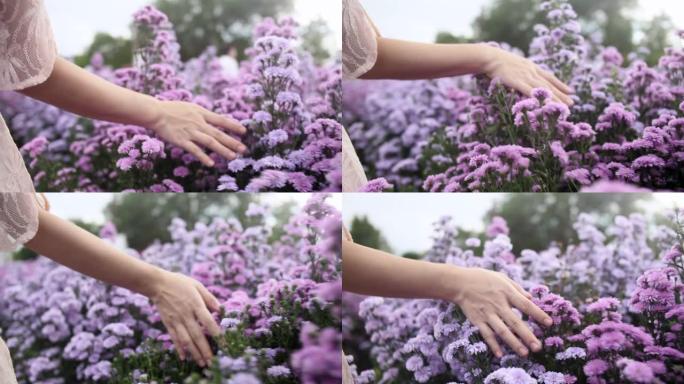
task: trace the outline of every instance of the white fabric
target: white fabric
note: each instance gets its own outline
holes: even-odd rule
[[[358,0],[343,0],[343,74],[346,79],[355,79],[369,71],[375,64],[377,60],[377,39],[380,35],[378,30]],[[344,129],[342,146],[343,164],[343,192],[357,192],[368,183],[367,177],[347,132]]]
[[[0,90],[20,90],[43,83],[52,72],[57,56],[56,46],[47,14],[42,0],[0,0]],[[35,236],[38,228],[38,211],[40,207],[39,199],[34,190],[32,180],[26,168],[20,153],[4,121],[0,115],[0,251],[10,251],[30,240]],[[4,342],[0,338],[0,384],[17,384],[9,352]]]
[[[345,128],[343,131],[342,153],[343,159],[343,192],[357,192],[368,183],[367,177]]]
[[[370,70],[376,63],[378,54],[377,45],[377,39],[380,35],[377,29],[358,0],[343,0],[343,74],[346,79],[354,79],[358,78]]]
[[[57,57],[56,46],[47,14],[42,0],[0,0],[0,90],[18,90],[37,85],[45,81],[51,73]],[[0,115],[0,251],[10,251],[33,238],[37,230],[39,202],[35,193],[32,181],[19,151],[4,121]]]
[[[48,78],[52,71],[57,55],[57,51],[49,20],[42,0],[0,0],[0,90],[15,90],[22,89],[40,84]]]
[[[0,339],[0,384],[15,384],[17,383],[15,374],[13,368],[11,359],[8,348],[2,339]]]

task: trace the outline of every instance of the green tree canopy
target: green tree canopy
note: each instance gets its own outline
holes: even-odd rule
[[[573,225],[580,213],[595,213],[606,224],[616,215],[626,215],[640,211],[637,202],[652,199],[650,194],[565,194],[510,194],[500,203],[493,207],[487,215],[487,222],[494,216],[501,216],[507,221],[510,231],[510,237],[516,253],[524,249],[541,250],[546,249],[552,240],[561,244],[567,244],[576,238]]]
[[[535,34],[533,29],[534,25],[545,22],[544,15],[538,10],[541,0],[493,0],[481,13],[473,23],[473,27],[476,40],[481,41],[490,41],[505,42],[526,52]],[[638,4],[638,0],[569,0],[582,21],[585,34],[601,33],[605,46],[615,46],[625,55],[635,49],[634,41],[637,28],[636,21],[627,13]],[[648,43],[652,49],[653,55],[657,57],[661,56],[668,40],[667,33],[661,33],[668,28],[668,17],[654,19],[645,29],[650,38],[642,40]]]
[[[181,47],[181,54],[184,60],[196,57],[204,51],[209,46],[216,46],[222,55],[230,46],[237,48],[238,52],[242,52],[250,44],[252,27],[258,16],[273,17],[293,10],[294,0],[156,0],[155,4],[162,12],[166,13],[174,25]]]
[[[326,21],[322,19],[314,20],[302,29],[302,48],[311,54],[314,58],[317,64],[320,65],[332,56],[325,46],[325,39],[331,34],[331,30]]]
[[[137,250],[142,250],[157,240],[164,242],[170,240],[168,228],[174,218],[180,218],[187,222],[188,227],[194,226],[197,222],[204,221],[208,222],[214,217],[234,217],[242,223],[248,225],[246,213],[250,203],[258,201],[258,197],[247,194],[223,194],[185,193],[183,194],[127,194],[117,195],[106,209],[106,216],[117,228],[120,233],[125,235],[130,247]]]
[[[392,251],[390,246],[386,239],[380,230],[372,224],[370,220],[365,215],[360,217],[354,217],[350,228],[350,232],[355,243],[371,248],[382,250],[388,252]]]
[[[131,65],[133,53],[132,43],[130,39],[115,37],[106,33],[97,33],[89,47],[80,55],[74,58],[75,64],[85,68],[90,62],[94,54],[99,53],[103,55],[104,63],[115,68],[119,68]]]

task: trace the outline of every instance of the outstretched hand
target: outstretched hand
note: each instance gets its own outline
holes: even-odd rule
[[[455,290],[450,300],[458,305],[466,316],[478,329],[495,356],[502,357],[503,353],[496,336],[502,340],[519,355],[524,357],[529,354],[529,349],[536,352],[540,350],[542,346],[540,342],[525,323],[511,308],[516,308],[541,324],[548,326],[552,325],[552,319],[531,301],[531,295],[525,291],[516,283],[502,273],[476,268],[459,268],[458,274],[453,281]]]
[[[159,311],[163,323],[167,329],[177,352],[181,360],[185,360],[188,352],[201,367],[210,365],[213,355],[205,333],[214,337],[220,335],[220,328],[209,311],[218,311],[220,307],[219,301],[199,282],[189,277],[179,274],[164,271],[156,286],[155,292],[150,298]]]
[[[491,47],[493,52],[484,70],[484,74],[493,79],[497,78],[501,80],[503,84],[518,91],[530,98],[533,88],[545,88],[552,92],[552,96],[555,101],[571,106],[573,102],[569,95],[573,92],[571,88],[556,77],[553,73],[546,71],[528,59],[503,50],[498,48]]]
[[[237,121],[217,114],[207,110],[195,104],[177,101],[158,101],[156,105],[157,111],[155,119],[147,127],[156,133],[161,139],[184,149],[193,155],[205,165],[210,167],[214,166],[214,162],[202,148],[213,151],[228,160],[234,160],[238,155],[246,152],[247,148],[237,139],[225,132],[229,132],[235,135],[242,135],[247,132],[246,128]]]

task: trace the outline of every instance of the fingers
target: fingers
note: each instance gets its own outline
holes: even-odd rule
[[[179,339],[176,331],[174,327],[170,326],[164,322],[164,324],[174,345],[174,347],[178,355],[180,360],[185,360],[185,350],[182,343],[181,343]]]
[[[185,141],[181,146],[195,157],[207,167],[213,167],[215,164],[213,160],[199,147],[191,141]]]
[[[537,322],[546,326],[551,326],[553,323],[553,321],[549,315],[548,315],[537,306],[533,302],[522,295],[515,293],[508,298],[513,306],[529,316]]]
[[[245,134],[248,130],[236,120],[222,116],[213,112],[207,111],[205,110],[204,116],[206,121],[210,124],[227,130],[240,135]]]
[[[201,131],[217,140],[221,145],[241,154],[245,152],[247,148],[240,141],[215,128],[210,126],[207,126]]]
[[[176,330],[182,349],[190,352],[193,358],[199,366],[204,366],[205,361],[199,348],[195,343],[196,338],[192,337],[184,325],[179,325]]]
[[[554,86],[548,81],[544,79],[544,83],[547,85],[542,87],[545,88],[549,89],[552,93],[555,101],[563,103],[571,107],[574,103],[572,99],[567,95],[559,90],[558,88]]]
[[[210,335],[214,337],[218,336],[221,332],[220,328],[214,319],[211,315],[206,308],[202,308],[197,310],[195,314],[200,323],[201,323]]]
[[[510,282],[516,289],[519,292],[528,299],[530,300],[532,299],[532,295],[528,292],[523,289],[519,284],[512,280],[513,279],[508,278],[508,279]]]
[[[497,358],[501,358],[503,355],[501,348],[496,339],[496,335],[492,330],[486,323],[482,322],[482,323],[475,324],[479,331],[485,342],[489,347]]]
[[[197,284],[197,288],[204,301],[206,305],[211,311],[218,312],[220,309],[220,303],[218,300],[205,286],[198,282]]]
[[[196,132],[193,136],[193,140],[203,146],[215,152],[221,156],[229,160],[233,160],[237,157],[236,153],[232,151],[220,143],[212,137],[204,133]]]
[[[512,333],[507,325],[496,315],[492,315],[488,320],[488,324],[495,333],[510,347],[521,357],[526,357],[529,352],[528,350],[516,336]]]
[[[207,340],[206,336],[193,316],[185,320],[185,329],[191,340],[194,350],[192,348],[193,356],[198,365],[203,366],[209,365],[212,358],[213,354]]]
[[[501,318],[504,322],[531,350],[536,352],[541,349],[541,343],[532,332],[530,328],[514,313],[509,310],[501,313]]]
[[[543,77],[553,85],[566,94],[572,94],[573,92],[572,88],[571,88],[560,80],[551,72],[540,69],[538,71],[542,77]]]

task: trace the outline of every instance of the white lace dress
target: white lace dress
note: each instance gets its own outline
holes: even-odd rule
[[[57,51],[50,24],[42,0],[0,0],[0,91],[19,90],[40,84],[46,80],[51,73],[57,57]],[[32,181],[19,152],[2,117],[0,115],[0,252],[12,251],[35,236],[38,228],[38,210],[43,207],[40,197],[35,194]],[[0,339],[0,384],[15,384],[16,380],[7,348],[4,342]]]
[[[370,70],[375,65],[378,53],[377,44],[377,39],[380,35],[377,29],[358,0],[343,0],[343,75],[346,80],[358,78]],[[368,181],[360,161],[346,130],[343,130],[343,192],[358,192]]]

